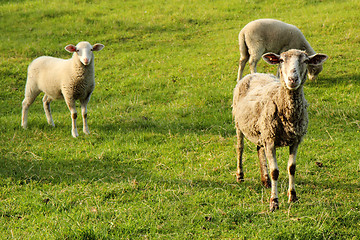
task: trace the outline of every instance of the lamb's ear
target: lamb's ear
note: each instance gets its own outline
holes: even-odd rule
[[[263,55],[262,58],[268,63],[273,65],[275,64],[279,64],[280,62],[280,56],[274,53],[267,53]]]
[[[77,51],[76,46],[75,46],[71,44],[69,46],[68,44],[65,48],[65,50],[71,53],[76,52]]]
[[[311,65],[320,65],[325,61],[327,60],[328,56],[324,54],[316,54],[309,56],[309,59],[308,64]]]
[[[99,43],[97,43],[93,45],[93,49],[91,50],[95,51],[99,51],[103,49],[104,47],[104,45]]]

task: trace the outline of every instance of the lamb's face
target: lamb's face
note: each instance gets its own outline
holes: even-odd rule
[[[79,59],[85,66],[90,64],[91,61],[93,57],[92,46],[90,43],[86,42],[81,42],[76,45],[76,52],[79,58]]]
[[[307,54],[305,52],[297,50],[291,50],[286,52],[285,52],[280,55],[280,71],[283,79],[287,88],[291,90],[295,90],[299,88],[305,81],[306,80],[307,68],[307,64],[309,59]]]
[[[65,48],[67,51],[71,53],[75,53],[75,56],[79,58],[80,62],[85,66],[90,64],[94,57],[93,52],[94,51],[100,51],[103,47],[104,49],[104,45],[100,44],[94,44],[93,46],[88,42],[79,42],[76,46],[72,45],[67,45]]]

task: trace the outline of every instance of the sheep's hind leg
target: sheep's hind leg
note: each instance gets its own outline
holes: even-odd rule
[[[249,64],[251,73],[252,74],[257,72],[257,64],[260,59],[261,59],[262,53],[266,52],[264,48],[259,48],[261,49],[256,49],[252,51],[251,51],[249,60]]]
[[[43,98],[43,105],[45,113],[47,120],[50,125],[55,126],[51,113],[50,104],[52,100],[45,94]]]
[[[236,147],[237,153],[237,173],[236,171],[237,182],[241,182],[244,181],[244,177],[243,168],[242,158],[244,147],[244,136],[242,132],[237,128],[236,127],[237,139],[237,149]]]
[[[78,133],[76,125],[77,113],[76,109],[75,100],[71,99],[65,99],[66,103],[71,113],[72,123],[72,136],[75,138],[79,136]]]
[[[279,208],[278,197],[278,192],[277,187],[278,183],[279,171],[276,158],[276,151],[274,143],[269,143],[265,145],[265,153],[267,158],[269,162],[270,171],[271,179],[271,188],[270,207],[270,211],[274,211]]]
[[[22,103],[22,119],[21,126],[25,129],[27,128],[28,112],[28,110],[31,104],[35,101],[36,97],[40,94],[41,90],[31,91],[32,90],[28,88],[30,87],[26,87],[25,93],[25,97]]]
[[[83,132],[86,134],[90,134],[90,133],[87,122],[87,105],[90,99],[90,96],[84,100],[81,100],[81,107],[83,122]]]
[[[298,146],[298,144],[297,143],[292,146],[290,146],[290,154],[288,164],[289,183],[288,196],[288,202],[296,202],[298,199],[296,195],[295,186],[295,180],[296,162],[296,157]]]
[[[246,64],[249,59],[249,55],[246,49],[246,53],[241,53],[241,56],[239,61],[239,65],[238,74],[237,81],[238,81],[242,78],[243,72],[245,68]]]
[[[258,146],[257,145],[257,149],[259,161],[260,167],[261,179],[262,183],[266,188],[270,188],[271,187],[271,183],[270,178],[268,172],[266,156],[265,157],[264,147]]]

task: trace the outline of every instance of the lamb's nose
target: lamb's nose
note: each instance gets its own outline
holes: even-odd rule
[[[84,58],[83,60],[85,65],[88,65],[89,63],[89,59],[88,58]]]

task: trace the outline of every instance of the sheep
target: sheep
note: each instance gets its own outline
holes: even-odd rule
[[[307,55],[312,55],[316,53],[307,41],[303,34],[296,26],[282,22],[282,21],[271,19],[258,19],[247,24],[239,33],[239,41],[240,57],[237,81],[239,81],[242,77],[246,62],[249,61],[250,71],[253,73],[257,72],[256,68],[257,64],[260,59],[262,54],[269,52],[279,54],[290,49],[297,49],[306,51]],[[308,74],[309,80],[315,80],[317,76],[322,70],[322,65],[317,65],[315,66],[309,65],[309,73]]]
[[[278,199],[277,183],[279,172],[276,157],[276,148],[289,146],[290,154],[287,169],[288,169],[289,179],[288,199],[289,203],[297,201],[294,180],[296,165],[296,156],[298,147],[307,131],[308,122],[307,105],[304,95],[303,86],[306,80],[306,75],[308,71],[307,66],[316,66],[322,64],[328,57],[324,54],[316,54],[309,56],[303,51],[292,49],[278,55],[274,53],[267,53],[262,56],[264,60],[270,64],[279,64],[279,69],[280,79],[271,74],[255,73],[246,76],[237,83],[233,93],[233,98],[232,111],[234,119],[237,137],[237,170],[236,175],[238,183],[244,181],[242,158],[244,146],[244,136],[250,141],[257,145],[257,151],[260,164],[261,181],[265,187],[271,187],[270,210],[273,211],[279,208]],[[270,170],[270,178],[269,176],[266,159],[268,159]]]
[[[36,59],[28,66],[28,74],[25,89],[25,97],[22,103],[22,119],[21,126],[26,129],[27,127],[28,111],[29,107],[40,93],[44,91],[43,105],[48,123],[55,127],[50,110],[50,104],[52,100],[60,99],[64,99],[71,113],[72,123],[72,136],[75,138],[79,136],[76,125],[77,114],[75,100],[80,100],[83,120],[83,133],[90,134],[87,122],[87,105],[95,86],[94,61],[94,56],[93,51],[99,51],[103,49],[104,45],[99,43],[92,45],[88,42],[80,42],[75,46],[71,44],[66,46],[65,50],[73,54],[71,58],[66,60],[47,56],[43,56]]]

